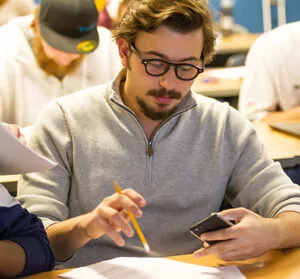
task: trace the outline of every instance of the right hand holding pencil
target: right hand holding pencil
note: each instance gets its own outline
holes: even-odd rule
[[[142,210],[139,208],[145,206],[146,202],[142,196],[132,189],[124,189],[120,195],[120,193],[116,193],[106,198],[92,211],[82,216],[80,224],[81,227],[89,238],[94,239],[98,238],[105,234],[113,240],[117,244],[121,246],[125,245],[125,241],[120,234],[121,230],[127,237],[131,237],[134,235],[134,231],[129,223],[128,211],[132,213],[136,217],[142,217]]]

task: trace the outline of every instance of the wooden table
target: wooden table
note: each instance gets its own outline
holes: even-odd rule
[[[1,185],[2,183],[17,182],[19,178],[19,175],[0,175],[0,181]]]
[[[170,259],[178,260],[178,261],[207,266],[217,267],[227,265],[236,265],[247,278],[252,279],[286,279],[284,278],[293,279],[300,279],[300,266],[299,262],[300,254],[300,248],[295,248],[283,251],[271,251],[267,253],[260,257],[245,261],[229,262],[225,262],[215,257],[211,256],[205,257],[200,259],[196,259],[191,255],[185,255],[170,257]],[[42,273],[32,276],[26,277],[26,279],[55,279],[62,278],[58,276],[58,275],[67,271],[68,270],[62,270],[56,271]]]
[[[270,128],[268,124],[263,122],[253,122],[254,127],[257,132],[259,139],[263,142],[267,149],[271,157],[275,160],[280,161],[283,167],[292,167],[300,163],[300,139],[296,137]]]
[[[205,96],[217,98],[218,97],[238,97],[239,93],[242,82],[243,77],[245,73],[245,67],[238,67],[236,68],[211,68],[205,69],[204,73],[199,75],[194,82],[192,86],[192,90],[199,94],[201,94]]]
[[[249,49],[253,43],[261,34],[257,33],[243,33],[239,34],[234,34],[230,36],[222,36],[219,42],[217,42],[216,53],[217,54],[223,54],[240,53],[244,53],[248,52]]]

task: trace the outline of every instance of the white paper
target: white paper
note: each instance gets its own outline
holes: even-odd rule
[[[5,175],[13,174],[17,174],[33,172],[37,172],[46,170],[56,165],[54,162],[38,154],[30,149],[8,130],[7,127],[0,123],[0,175],[7,174]]]
[[[230,266],[218,268],[209,267],[185,263],[163,258],[146,258],[124,257],[120,257],[111,260],[105,261],[84,267],[78,268],[60,275],[59,276],[64,278],[71,279],[134,279],[181,279],[185,278],[202,279],[247,279],[239,270],[236,266]]]

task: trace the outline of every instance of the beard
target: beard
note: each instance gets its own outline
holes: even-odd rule
[[[173,114],[177,109],[179,104],[172,108],[168,110],[164,110],[158,111],[148,105],[145,101],[138,97],[137,98],[137,102],[140,107],[142,113],[147,117],[152,120],[156,121],[160,120],[164,121],[165,120]],[[173,99],[180,100],[182,96],[183,95],[179,92],[174,90],[170,90],[168,91],[162,88],[163,89],[157,90],[150,90],[145,94],[148,96],[152,96],[159,97],[168,96],[168,97]],[[159,108],[163,109],[163,108],[168,106],[165,104],[159,104]]]
[[[56,63],[45,54],[40,37],[41,36],[36,33],[35,34],[32,41],[32,48],[37,62],[40,68],[48,75],[54,76],[59,79],[62,80],[64,76],[74,73],[79,67],[83,61],[84,57],[83,55],[79,57],[79,58],[72,61],[69,65],[65,66],[61,66]]]

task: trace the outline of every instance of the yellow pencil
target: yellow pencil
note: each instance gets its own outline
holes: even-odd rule
[[[139,237],[142,243],[147,254],[151,253],[150,252],[150,246],[149,246],[143,233],[135,217],[132,213],[128,211],[128,215]],[[122,194],[122,190],[118,183],[115,180],[114,183],[115,189],[117,193]]]

